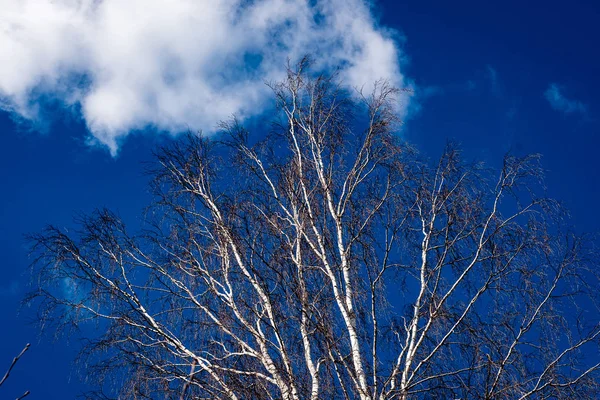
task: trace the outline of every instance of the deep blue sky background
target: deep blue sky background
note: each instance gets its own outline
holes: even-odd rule
[[[600,226],[598,180],[600,137],[600,56],[597,49],[600,36],[600,2],[594,1],[451,1],[424,0],[405,2],[392,0],[379,2],[374,10],[382,25],[397,29],[404,37],[403,48],[408,60],[402,72],[415,81],[420,105],[403,127],[403,135],[426,155],[435,158],[449,138],[461,143],[467,158],[498,165],[503,154],[510,150],[518,154],[537,152],[544,154],[543,165],[548,170],[547,181],[550,194],[563,201],[572,212],[572,221],[579,231],[597,231]],[[46,133],[30,132],[23,125],[15,124],[8,113],[0,113],[0,190],[0,288],[2,340],[0,344],[0,369],[6,367],[27,341],[33,346],[13,371],[11,378],[0,392],[1,398],[13,398],[26,389],[32,390],[31,399],[73,399],[83,388],[72,362],[77,345],[76,339],[52,341],[51,335],[40,336],[37,327],[28,323],[36,317],[32,309],[17,309],[29,282],[27,248],[22,237],[25,233],[38,231],[48,222],[61,227],[73,227],[72,215],[105,206],[117,211],[133,228],[139,224],[141,212],[149,199],[142,162],[152,160],[151,150],[161,139],[140,135],[130,135],[116,159],[103,150],[85,145],[86,130],[82,122],[58,111]],[[553,108],[544,95],[551,84],[558,84],[564,97],[583,106],[569,114]]]

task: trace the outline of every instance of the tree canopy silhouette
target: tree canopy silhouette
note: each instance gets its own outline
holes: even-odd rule
[[[449,144],[437,163],[425,161],[399,137],[394,103],[397,90],[379,81],[371,94],[351,94],[341,88],[334,77],[311,76],[306,60],[289,70],[285,81],[271,85],[278,106],[275,122],[259,140],[254,140],[237,120],[225,123],[216,139],[193,134],[157,151],[152,187],[155,195],[143,232],[132,236],[115,214],[103,209],[81,219],[78,232],[67,232],[52,226],[32,237],[40,286],[32,295],[39,300],[41,316],[61,328],[97,321],[99,336],[91,338],[84,354],[91,354],[88,376],[118,381],[113,394],[125,398],[330,399],[421,399],[436,398],[491,399],[598,398],[599,336],[597,297],[597,263],[591,241],[570,231],[561,205],[545,196],[539,156],[506,156],[499,172],[463,160],[457,147]]]

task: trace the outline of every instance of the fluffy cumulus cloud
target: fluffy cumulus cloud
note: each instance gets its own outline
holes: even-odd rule
[[[561,89],[559,85],[553,83],[552,82],[544,93],[545,98],[549,103],[552,108],[563,113],[568,114],[578,113],[579,114],[587,114],[587,106],[583,103],[577,100],[568,98],[563,94]]]
[[[34,120],[38,119],[41,99],[52,99],[80,111],[94,140],[108,147],[114,155],[122,138],[132,131],[149,128],[175,133],[189,129],[213,129],[218,122],[235,114],[242,118],[259,114],[269,99],[269,90],[263,82],[282,79],[287,58],[293,60],[312,53],[319,69],[341,68],[341,79],[347,86],[368,88],[376,79],[384,78],[400,88],[406,86],[399,65],[400,54],[393,32],[379,26],[366,0],[31,0],[3,0],[0,22],[0,107],[24,118]]]

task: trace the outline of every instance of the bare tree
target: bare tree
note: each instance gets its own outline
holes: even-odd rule
[[[29,348],[30,344],[28,342],[19,354],[13,358],[12,362],[9,367],[0,381],[0,386],[1,386],[6,382],[9,377],[12,370],[20,359]],[[23,394],[19,396],[16,400],[19,400],[24,398],[30,394],[30,391],[26,390]]]
[[[193,135],[158,152],[153,186],[156,197],[145,232],[132,237],[117,216],[105,209],[81,220],[79,232],[69,234],[52,226],[33,237],[41,288],[33,295],[42,299],[42,315],[61,326],[76,326],[95,320],[101,336],[90,340],[93,377],[117,379],[122,398],[330,399],[453,398],[491,399],[598,398],[599,330],[596,298],[597,272],[592,243],[568,230],[559,204],[545,197],[538,156],[507,156],[497,176],[481,165],[464,162],[455,146],[449,145],[436,165],[424,161],[396,135],[395,90],[384,82],[377,83],[373,92],[357,101],[328,77],[310,78],[304,60],[279,84],[272,85],[280,114],[278,121],[265,138],[254,142],[236,121],[225,123],[219,141]]]

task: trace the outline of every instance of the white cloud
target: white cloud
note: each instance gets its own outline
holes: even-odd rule
[[[583,114],[587,114],[587,105],[577,100],[571,99],[564,96],[559,85],[552,83],[544,93],[545,97],[550,104],[552,108],[563,113],[568,114],[576,113]]]
[[[381,77],[400,87],[406,86],[398,63],[401,55],[391,32],[378,26],[365,0],[3,0],[0,22],[0,107],[32,120],[39,118],[40,96],[49,96],[69,106],[78,105],[94,140],[106,146],[115,154],[120,140],[133,130],[149,128],[175,133],[189,129],[213,129],[219,121],[235,114],[243,118],[260,113],[270,94],[263,81],[281,79],[287,59],[295,60],[308,53],[313,54],[320,69],[342,66],[341,78],[349,86],[366,88]]]

